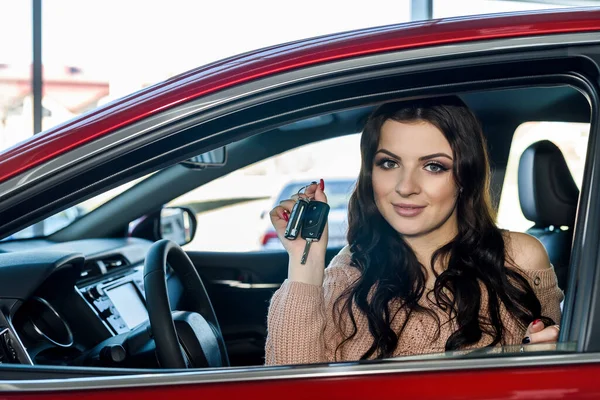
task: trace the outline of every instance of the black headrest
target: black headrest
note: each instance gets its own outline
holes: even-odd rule
[[[561,151],[556,145],[546,139],[530,145],[523,153],[520,159],[518,173],[518,186],[520,205],[525,217],[534,222],[536,226],[573,226],[575,218],[579,192]]]

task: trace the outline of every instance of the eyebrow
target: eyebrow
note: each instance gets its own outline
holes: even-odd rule
[[[420,157],[419,156],[419,161],[423,161],[439,157],[443,157],[447,158],[451,161],[453,160],[452,157],[445,153],[439,152],[441,153],[436,153]],[[374,154],[382,153],[386,154],[398,160],[402,160],[400,159],[402,158],[393,153],[385,149],[380,149]]]

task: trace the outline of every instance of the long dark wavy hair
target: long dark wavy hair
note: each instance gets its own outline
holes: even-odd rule
[[[373,342],[360,359],[392,357],[406,323],[406,319],[398,333],[391,328],[391,323],[398,312],[404,309],[408,317],[412,311],[425,311],[436,317],[440,333],[440,320],[434,312],[417,304],[423,295],[433,295],[436,306],[443,310],[456,322],[457,328],[446,341],[445,350],[458,350],[479,342],[485,332],[492,337],[491,347],[502,343],[504,329],[500,316],[501,303],[524,328],[535,318],[540,318],[548,325],[554,322],[541,315],[541,304],[526,279],[519,273],[504,266],[514,263],[506,253],[505,236],[495,223],[495,213],[492,207],[489,184],[490,168],[485,142],[478,119],[458,97],[443,97],[438,98],[383,104],[368,117],[360,143],[362,163],[357,185],[349,201],[349,221],[348,242],[350,246],[352,265],[361,272],[360,278],[336,300],[336,309],[340,310],[340,325],[342,314],[349,314],[352,328],[335,352],[358,333],[352,304],[366,315]],[[438,128],[444,135],[453,150],[453,175],[457,186],[461,189],[456,206],[458,233],[455,238],[434,252],[431,259],[431,267],[439,260],[447,264],[441,274],[436,273],[436,282],[432,291],[425,294],[426,270],[433,270],[420,264],[413,250],[382,216],[375,203],[372,182],[372,171],[382,126],[387,119],[402,122],[426,121]],[[481,296],[480,283],[484,285],[488,298],[487,317],[480,318]],[[392,309],[392,304],[399,304],[398,308]]]

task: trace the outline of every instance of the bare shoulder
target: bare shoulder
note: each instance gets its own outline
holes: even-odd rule
[[[544,270],[552,267],[546,250],[542,243],[536,238],[528,234],[519,232],[511,232],[507,231],[503,233],[505,240],[506,251],[509,258],[519,268],[525,270]]]

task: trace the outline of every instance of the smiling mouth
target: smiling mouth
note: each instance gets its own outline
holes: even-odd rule
[[[396,205],[394,204],[393,206],[396,213],[401,216],[404,217],[414,217],[418,215],[424,210],[425,206],[402,205]]]

